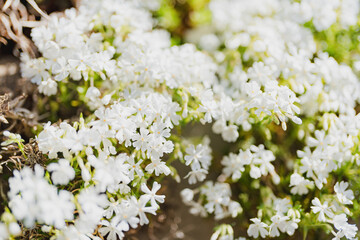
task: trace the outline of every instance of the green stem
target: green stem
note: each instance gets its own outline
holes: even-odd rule
[[[19,141],[16,142],[19,148],[19,149],[26,160],[27,159],[28,159],[27,155],[25,153],[24,149],[24,145]]]

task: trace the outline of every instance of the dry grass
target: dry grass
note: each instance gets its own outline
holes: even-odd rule
[[[30,39],[24,34],[23,29],[28,28],[34,27],[39,25],[39,21],[37,21],[34,15],[30,13],[29,8],[20,2],[20,0],[0,0],[0,44],[6,45],[10,39],[16,43],[14,50],[14,55],[18,55],[19,50],[26,52],[33,56],[35,55],[36,49],[34,45]],[[47,14],[42,11],[38,6],[34,0],[27,0],[27,2],[37,13],[43,17],[48,18]]]

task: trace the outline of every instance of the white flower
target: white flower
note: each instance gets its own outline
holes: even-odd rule
[[[122,153],[115,157],[116,158],[107,156],[105,152],[100,152],[97,159],[94,155],[87,157],[92,160],[92,164],[95,168],[95,173],[93,179],[98,182],[100,188],[104,191],[106,189],[111,192],[110,188],[119,184],[119,183],[123,183],[127,184],[130,182],[129,173],[129,168],[130,168],[129,164],[125,163],[128,157],[126,154]]]
[[[354,224],[350,224],[347,222],[348,220],[345,214],[342,214],[334,216],[333,221],[334,225],[336,229],[343,232],[347,239],[351,239],[355,238],[356,234],[358,230],[357,226]]]
[[[180,194],[184,203],[188,203],[192,201],[194,197],[194,193],[193,190],[186,188],[184,189],[180,192]]]
[[[60,160],[56,163],[52,163],[47,166],[47,170],[52,173],[51,177],[53,182],[56,184],[65,185],[71,180],[74,179],[75,175],[75,171],[74,170],[70,165],[69,161],[65,159],[58,159]]]
[[[268,225],[264,223],[258,218],[251,218],[253,219],[249,219],[254,223],[252,225],[251,223],[247,231],[247,232],[250,237],[258,238],[259,234],[262,238],[265,238],[269,233],[267,227],[268,229]]]
[[[292,187],[291,192],[292,194],[296,194],[303,195],[308,193],[308,187],[309,187],[313,186],[313,182],[310,182],[312,181],[306,179],[302,176],[297,173],[295,173],[291,175],[290,180],[290,185],[288,186]]]
[[[53,95],[57,93],[57,83],[50,78],[46,79],[48,80],[41,81],[40,85],[39,86],[39,92],[44,94],[48,96]]]
[[[205,180],[206,176],[208,173],[208,171],[204,169],[199,169],[197,170],[193,170],[189,171],[185,178],[189,178],[188,182],[190,183],[188,184],[196,184],[197,182],[201,182]]]
[[[98,229],[98,231],[104,238],[106,235],[106,239],[113,240],[117,240],[119,236],[120,240],[121,239],[125,236],[124,235],[123,231],[127,231],[129,230],[128,226],[127,228],[122,226],[121,222],[119,223],[117,218],[113,218],[110,222],[105,220],[103,220],[101,221],[102,227]]]
[[[229,205],[228,206],[229,209],[227,210],[231,213],[231,217],[235,218],[236,216],[237,218],[238,214],[240,214],[243,210],[239,202],[235,201],[230,201]]]
[[[140,199],[137,200],[133,195],[130,199],[130,204],[134,206],[137,210],[140,220],[140,225],[148,224],[149,222],[148,217],[147,219],[146,213],[150,213],[154,215],[156,215],[156,208],[152,206],[148,207],[146,205],[148,201],[146,197],[141,196]]]
[[[16,236],[20,235],[22,231],[21,232],[21,228],[17,222],[11,222],[9,225],[9,233],[14,236]]]
[[[293,218],[286,222],[285,230],[288,235],[291,236],[294,234],[296,229],[298,229],[298,224],[300,221],[300,219]]]
[[[245,169],[241,157],[233,153],[228,154],[230,155],[224,157],[221,162],[222,165],[224,165],[223,172],[227,177],[231,176],[233,181],[240,179],[242,173]]]
[[[145,170],[150,173],[153,173],[155,170],[155,175],[158,176],[161,174],[169,175],[171,172],[171,171],[166,165],[166,164],[159,159],[154,159],[156,160],[152,160],[152,162],[145,167]]]
[[[186,150],[186,154],[184,158],[186,162],[186,163],[184,164],[189,165],[191,164],[195,169],[199,169],[201,168],[200,164],[209,162],[211,160],[211,156],[209,156],[208,151],[208,147],[201,144],[200,144],[195,147],[195,146],[191,144]]]
[[[282,198],[278,198],[274,200],[273,201],[274,210],[278,213],[277,214],[283,215],[281,214],[286,214],[292,206],[290,202],[290,199],[286,198],[280,199]]]
[[[65,79],[69,74],[68,69],[67,62],[65,58],[66,57],[60,56],[62,57],[57,58],[55,63],[52,66],[52,73],[57,75],[53,78],[57,81],[60,81]]]
[[[141,186],[141,191],[145,193],[146,194],[142,195],[142,196],[150,201],[152,207],[158,208],[160,206],[155,202],[163,203],[165,198],[165,196],[163,195],[156,195],[156,193],[161,187],[162,186],[158,183],[154,181],[152,188],[152,190],[150,190],[144,182]]]
[[[139,160],[136,164],[134,157],[129,157],[127,161],[127,163],[130,165],[128,177],[132,180],[134,179],[134,175],[135,173],[140,177],[144,176],[143,170],[141,166],[143,160]]]
[[[286,216],[281,216],[277,214],[273,216],[271,218],[272,223],[269,227],[269,236],[272,237],[276,237],[280,236],[280,234],[279,230],[284,233],[287,225],[287,222],[286,222],[289,218]]]
[[[85,97],[86,97],[92,100],[96,100],[99,96],[100,97],[101,94],[98,88],[94,87],[89,87],[86,93]]]
[[[238,138],[239,137],[238,128],[236,125],[228,125],[230,126],[225,126],[221,133],[224,140],[228,142],[235,142]]]
[[[150,137],[149,132],[148,130],[144,128],[140,128],[140,134],[135,134],[132,139],[133,139],[134,142],[133,145],[137,150],[140,150],[144,152],[147,150],[149,142],[151,138]]]
[[[108,206],[104,212],[104,217],[108,218],[106,219],[111,219],[111,218],[114,214],[115,212],[115,215],[118,215],[120,211],[120,205],[119,201],[116,201],[112,198],[110,198],[108,204]]]
[[[329,206],[327,201],[324,202],[324,204],[321,204],[320,200],[317,198],[315,198],[310,202],[314,205],[310,207],[314,213],[319,213],[318,220],[318,221],[325,222],[326,220],[326,216],[330,218],[333,218],[334,216],[333,210],[333,206]]]
[[[250,174],[250,175],[252,178],[257,179],[261,177],[261,172],[260,168],[254,165],[251,165]]]
[[[77,225],[70,225],[65,228],[66,229],[61,230],[59,234],[56,239],[57,240],[66,240],[70,239],[79,240],[85,240],[94,239],[98,240],[92,234],[88,233],[84,233],[83,229]],[[79,228],[81,229],[78,229]]]
[[[138,226],[140,219],[137,217],[138,213],[133,201],[125,200],[123,201],[122,201],[119,207],[119,212],[115,217],[119,223],[119,225],[124,231],[128,231],[130,227],[135,228]]]
[[[4,223],[0,222],[0,240],[5,240],[9,239],[9,235],[6,225]]]
[[[322,150],[327,146],[333,143],[333,139],[331,135],[325,136],[325,132],[323,131],[316,130],[315,133],[316,139],[311,137],[308,138],[308,145],[311,147],[315,147],[319,149],[320,150]]]
[[[104,211],[103,209],[110,204],[107,202],[109,202],[104,194],[102,194],[100,190],[93,186],[90,187],[82,189],[79,195],[78,196],[78,201],[81,206],[81,208],[85,213],[86,214],[93,214],[102,216]]]
[[[40,151],[47,154],[52,159],[57,157],[57,153],[60,152],[66,152],[66,148],[61,138],[61,137],[64,133],[64,131],[63,130],[58,128],[58,127],[53,126],[52,127],[50,122],[49,122],[44,126],[44,130],[39,134],[37,139]]]
[[[335,237],[331,239],[333,240],[341,240],[345,235],[343,231],[341,230],[337,232],[331,231],[334,236]]]
[[[335,184],[334,189],[334,190],[339,201],[344,204],[352,204],[352,200],[354,199],[354,194],[352,190],[350,189],[346,190],[349,185],[347,182],[341,181],[340,183],[338,182]]]

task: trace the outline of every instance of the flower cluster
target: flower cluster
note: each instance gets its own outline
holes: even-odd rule
[[[227,157],[226,155],[221,162],[224,167],[223,170],[223,174],[227,177],[231,177],[232,181],[236,181],[240,179],[242,174],[245,170],[245,166],[250,166],[250,177],[257,179],[262,176],[266,176],[269,172],[272,176],[274,184],[279,184],[280,179],[276,172],[274,166],[270,163],[276,159],[274,155],[270,150],[265,150],[263,145],[256,146],[252,145],[250,148],[245,151],[240,150],[239,154],[230,153]]]
[[[35,222],[53,226],[60,229],[65,228],[65,220],[73,220],[73,212],[75,207],[72,201],[73,197],[71,193],[65,190],[59,190],[54,186],[49,184],[47,180],[44,177],[44,169],[36,164],[34,173],[30,168],[25,168],[19,172],[20,171],[14,171],[14,176],[9,181],[10,190],[8,194],[10,199],[9,206],[12,210],[12,212],[17,220],[21,220],[27,228],[34,227]]]
[[[181,195],[183,200],[185,204],[191,207],[190,211],[192,214],[199,215],[205,217],[209,214],[215,214],[215,219],[222,219],[229,216],[235,218],[238,214],[242,212],[242,208],[238,202],[231,200],[231,190],[229,184],[225,183],[214,183],[210,181],[206,181],[199,189],[192,190],[187,188],[181,191]],[[194,195],[199,192],[199,196],[197,201],[194,200]]]
[[[295,187],[291,190],[295,193],[300,194],[305,194],[308,192],[303,188],[307,185],[308,187],[314,183],[320,190],[327,182],[327,180],[331,172],[335,171],[343,165],[351,163],[356,153],[354,150],[358,144],[359,126],[359,119],[360,115],[353,116],[349,115],[342,115],[338,117],[332,114],[324,117],[325,129],[314,131],[314,137],[310,136],[307,139],[307,145],[303,151],[298,151],[298,156],[301,160],[298,169],[300,173],[294,173],[291,177],[291,185]],[[298,174],[305,174],[307,179]]]
[[[171,164],[176,159],[188,167],[185,177],[189,184],[197,184],[194,189],[186,188],[181,191],[182,201],[190,207],[190,213],[205,217],[213,214],[217,222],[231,216],[231,221],[241,218],[241,223],[223,224],[217,227],[211,239],[235,239],[232,226],[241,225],[242,235],[255,238],[278,237],[282,235],[292,236],[302,232],[306,239],[309,228],[322,228],[334,235],[334,239],[355,239],[358,234],[358,227],[350,222],[359,217],[359,174],[360,115],[356,113],[360,100],[360,83],[356,62],[360,62],[360,50],[353,46],[350,53],[341,53],[342,59],[331,48],[331,38],[341,38],[359,26],[360,3],[356,0],[311,1],[265,0],[210,0],[208,6],[212,21],[197,25],[184,33],[182,45],[176,45],[173,37],[167,30],[159,28],[156,11],[161,11],[163,3],[157,0],[83,0],[78,9],[68,9],[62,14],[53,14],[39,26],[32,30],[31,36],[41,55],[35,59],[23,54],[21,58],[22,76],[37,84],[40,94],[59,97],[60,105],[67,103],[69,93],[86,107],[86,116],[79,116],[78,121],[62,119],[55,124],[48,122],[37,132],[36,139],[40,151],[47,159],[43,165],[14,171],[9,181],[9,207],[0,222],[0,240],[21,234],[18,223],[27,228],[42,226],[40,231],[53,239],[107,239],[112,240],[123,239],[127,231],[149,223],[148,214],[154,215],[165,200],[160,183],[163,176],[171,176],[180,181],[177,171]],[[234,143],[224,150],[212,145],[209,137],[182,136],[182,130],[190,123],[211,124],[212,133],[222,135],[216,140]],[[23,141],[19,135],[3,132],[8,139],[2,145],[17,144],[25,157]],[[244,219],[243,208],[250,219]]]
[[[190,184],[194,184],[198,181],[202,182],[203,181],[205,180],[206,176],[208,173],[209,168],[211,164],[212,157],[211,155],[212,151],[209,145],[210,141],[207,137],[203,139],[203,143],[199,144],[195,146],[191,143],[186,149],[186,154],[184,158],[185,161],[185,165],[190,165],[191,169],[187,175],[186,174],[185,178],[189,178],[188,180]]]
[[[23,55],[22,74],[33,82],[39,85],[39,91],[47,95],[54,95],[57,91],[57,82],[66,80],[70,76],[72,80],[88,79],[90,74],[96,73],[103,78],[111,78],[114,74],[114,67],[116,63],[112,58],[115,53],[115,49],[104,42],[104,37],[101,33],[102,28],[110,27],[114,35],[118,35],[121,40],[128,32],[147,31],[152,29],[152,20],[150,14],[146,10],[136,7],[129,1],[84,1],[78,11],[74,9],[65,10],[65,16],[52,15],[49,21],[43,26],[33,29],[32,34],[32,39],[42,54],[42,58],[30,59],[27,55]]]
[[[272,204],[275,214],[271,216],[269,225],[263,222],[262,222],[260,218],[254,218],[250,219],[253,223],[249,227],[247,232],[249,236],[256,238],[260,235],[263,239],[267,236],[274,237],[279,237],[281,232],[286,233],[291,236],[295,231],[298,227],[298,223],[300,222],[300,214],[298,210],[294,209],[291,204],[289,199],[279,199],[275,198]]]
[[[159,206],[156,202],[164,202],[164,196],[154,195],[161,186],[155,181],[152,190],[148,189],[144,182],[151,175],[158,176],[162,174],[168,175],[172,172],[162,159],[164,154],[172,152],[174,147],[173,142],[166,139],[170,137],[170,130],[179,123],[180,116],[176,114],[180,109],[178,104],[171,101],[170,97],[158,93],[142,91],[129,92],[131,98],[116,102],[106,108],[102,107],[95,111],[95,119],[87,123],[82,120],[75,127],[64,122],[57,126],[53,126],[48,123],[38,137],[39,149],[51,158],[56,158],[60,155],[64,157],[56,163],[52,163],[47,166],[47,171],[52,172],[51,179],[55,184],[68,184],[75,176],[72,166],[79,166],[81,179],[89,187],[80,192],[76,197],[84,214],[77,219],[73,225],[61,233],[66,237],[74,231],[79,231],[83,234],[91,234],[99,224],[103,226],[98,231],[104,236],[108,234],[108,239],[116,239],[116,235],[122,238],[124,236],[123,232],[140,225],[147,224],[148,220],[145,213],[155,214]],[[137,198],[131,194],[134,187],[143,193]],[[76,221],[80,221],[85,230],[79,229]],[[126,149],[126,152],[119,152],[119,149]],[[107,191],[107,195],[102,193]]]
[[[331,175],[340,171],[352,171],[344,169],[358,168],[358,148],[359,126],[355,108],[359,102],[359,91],[360,83],[356,74],[358,70],[340,62],[329,54],[326,44],[330,37],[326,34],[337,36],[357,25],[360,6],[357,1],[335,0],[325,6],[323,1],[286,1],[270,0],[248,1],[214,0],[209,2],[209,8],[212,14],[212,22],[197,27],[188,32],[187,39],[210,53],[219,66],[219,77],[223,88],[227,88],[226,97],[232,96],[238,104],[233,112],[217,121],[213,126],[213,131],[222,135],[224,139],[232,141],[225,124],[236,122],[230,117],[232,113],[245,131],[249,131],[257,121],[252,120],[252,113],[261,118],[264,114],[276,116],[275,122],[280,121],[284,129],[287,128],[286,117],[303,126],[296,132],[298,140],[303,141],[305,146],[303,151],[298,150],[298,161],[294,164],[290,163],[289,168],[294,170],[290,177],[289,184],[291,195],[307,195],[315,186],[321,190],[333,188],[336,194],[323,194],[320,199],[315,197],[310,201],[320,207],[312,207],[312,214],[322,212],[320,220],[332,224],[330,228],[336,239],[344,238],[353,239],[357,233],[357,227],[348,223],[348,216],[354,214],[344,205],[351,205],[354,198],[353,191],[345,189],[350,185]],[[313,223],[299,212],[294,210],[294,222],[289,224],[289,230],[286,223],[290,218],[285,214],[266,215],[267,220],[263,223],[260,217],[251,219],[252,223],[248,229],[248,235],[254,237],[277,237],[282,232],[293,235],[302,219],[304,225]],[[231,178],[231,182],[238,182],[245,170],[247,165],[251,166],[250,177],[257,179],[262,175],[260,169],[251,165],[253,161],[251,147],[237,154],[231,153],[222,160],[223,167],[221,180]],[[243,105],[245,110],[256,106],[255,110],[248,113],[235,113]],[[270,173],[275,170],[272,165],[262,164],[260,168],[264,170],[263,174],[267,174],[266,166],[270,166]],[[304,116],[301,121],[296,115],[301,112]],[[350,56],[351,61],[357,61],[357,57]],[[331,219],[341,219],[341,224]],[[282,175],[276,182],[283,182]],[[270,162],[276,158],[269,155]],[[272,208],[276,210],[276,204],[272,203]],[[331,210],[323,212],[324,207]],[[270,135],[265,140],[272,140]],[[322,205],[319,200],[327,202]],[[325,35],[325,39],[318,38]]]

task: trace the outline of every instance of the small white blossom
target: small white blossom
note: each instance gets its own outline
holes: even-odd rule
[[[311,203],[314,205],[310,207],[314,213],[319,213],[318,220],[318,221],[325,222],[327,218],[325,217],[333,218],[334,216],[333,210],[333,206],[329,205],[327,201],[324,202],[324,204],[321,204],[320,200],[318,198],[314,198]]]
[[[347,182],[342,181],[339,183],[338,181],[336,184],[335,183],[334,190],[338,199],[340,203],[347,204],[352,204],[352,200],[354,199],[354,195],[352,190],[351,189],[345,190],[347,189],[349,185]]]
[[[161,185],[159,183],[155,182],[154,181],[151,191],[144,182],[141,186],[141,190],[145,193],[142,197],[146,198],[151,202],[151,206],[157,208],[160,206],[157,203],[157,202],[162,203],[164,202],[165,196],[163,195],[156,195],[156,192],[160,189]]]
[[[253,223],[249,225],[247,232],[250,237],[258,238],[259,236],[259,235],[263,238],[265,238],[269,233],[267,227],[268,229],[268,225],[263,222],[258,218],[253,218],[251,219],[250,219]]]
[[[52,172],[52,180],[55,184],[66,185],[70,180],[74,179],[75,175],[75,171],[74,170],[70,165],[69,161],[65,159],[58,159],[60,160],[56,163],[52,163],[47,166],[47,170],[51,172]]]

